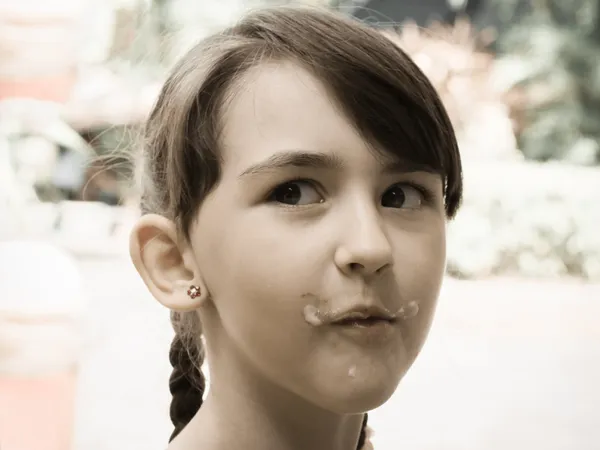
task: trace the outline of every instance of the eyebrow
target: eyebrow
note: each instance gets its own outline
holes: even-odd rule
[[[336,155],[319,152],[295,151],[284,151],[272,155],[263,161],[254,164],[243,171],[239,176],[241,178],[251,175],[257,175],[272,172],[289,168],[308,168],[324,170],[339,170],[343,169],[345,165],[342,159]],[[404,159],[393,160],[382,164],[382,172],[391,174],[400,173],[423,172],[440,173],[428,165]]]

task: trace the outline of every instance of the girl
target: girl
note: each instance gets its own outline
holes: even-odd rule
[[[176,334],[170,350],[173,433],[169,449],[353,450],[369,448],[366,413],[387,401],[421,349],[430,326],[445,267],[445,225],[459,207],[462,190],[461,162],[450,120],[431,84],[405,53],[378,32],[333,13],[296,7],[263,10],[251,13],[234,26],[201,42],[182,59],[164,86],[147,125],[143,162],[143,215],[132,231],[130,252],[136,268],[153,296],[171,311]],[[205,380],[201,371],[206,351],[210,364],[211,387],[203,403]]]

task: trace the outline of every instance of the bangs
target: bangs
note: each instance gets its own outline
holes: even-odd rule
[[[462,195],[462,169],[457,141],[450,119],[433,86],[412,61],[405,55],[389,58],[374,65],[358,66],[356,58],[345,58],[341,55],[326,66],[313,67],[317,77],[321,80],[342,112],[346,116],[363,138],[380,157],[408,161],[424,167],[442,176],[447,215],[452,218],[458,209]],[[392,66],[395,61],[398,67]]]
[[[385,35],[349,18],[307,10],[299,15],[282,8],[249,16],[235,27],[236,33],[262,41],[267,47],[264,57],[278,59],[285,58],[297,61],[320,80],[340,109],[361,135],[381,157],[409,161],[428,168],[443,177],[446,213],[449,218],[454,216],[460,205],[462,194],[462,168],[457,141],[450,119],[434,87],[410,57]]]
[[[457,149],[456,140],[450,122],[442,108],[428,107],[424,104],[424,92],[413,91],[407,92],[398,86],[378,85],[371,79],[366,79],[358,73],[339,71],[335,74],[338,82],[332,85],[330,89],[339,107],[367,142],[371,142],[374,151],[384,156],[414,162],[427,167],[446,178],[454,169],[453,154]],[[351,89],[355,93],[349,98],[347,94]]]

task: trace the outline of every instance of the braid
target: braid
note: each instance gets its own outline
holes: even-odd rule
[[[205,379],[201,370],[204,357],[204,351],[201,339],[191,348],[177,332],[170,347],[169,357],[173,370],[169,382],[170,391],[173,397],[170,408],[170,418],[175,428],[169,440],[170,443],[189,422],[201,407],[205,388]]]
[[[369,439],[369,429],[367,425],[368,418],[368,414],[365,414],[364,417],[361,430],[357,447],[357,450],[372,450],[373,448]]]

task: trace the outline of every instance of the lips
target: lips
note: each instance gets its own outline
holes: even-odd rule
[[[397,319],[377,316],[370,316],[354,317],[348,316],[338,320],[334,321],[330,323],[330,330],[334,331],[341,337],[346,338],[360,345],[381,350],[386,345],[397,341],[399,335],[399,328],[396,323]]]
[[[345,311],[338,315],[331,318],[331,324],[336,325],[353,325],[368,326],[383,323],[391,323],[395,320],[395,316],[385,309],[377,306],[370,306],[368,307],[359,307]]]
[[[333,325],[338,326],[359,326],[366,327],[384,323],[388,323],[390,324],[394,322],[394,319],[372,316],[367,317],[350,317],[339,320],[332,323]]]

